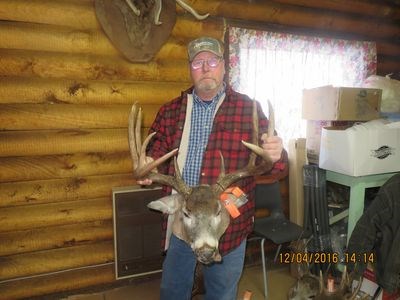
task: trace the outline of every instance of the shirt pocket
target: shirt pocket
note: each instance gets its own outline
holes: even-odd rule
[[[226,151],[242,151],[246,149],[241,141],[252,142],[253,130],[251,123],[239,122],[228,122],[226,123],[220,123],[218,129],[220,137],[221,143],[221,150]]]

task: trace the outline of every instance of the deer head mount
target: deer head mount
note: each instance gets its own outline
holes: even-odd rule
[[[172,229],[175,235],[189,244],[194,252],[199,262],[206,264],[221,261],[221,256],[218,250],[219,240],[229,224],[230,216],[227,210],[220,200],[220,195],[233,183],[245,177],[261,174],[271,169],[273,165],[269,157],[265,156],[263,149],[258,146],[258,117],[256,105],[254,100],[253,111],[253,133],[252,144],[243,142],[245,146],[252,150],[247,166],[231,173],[225,174],[224,160],[221,153],[221,170],[216,183],[212,185],[201,185],[193,187],[187,186],[183,180],[175,158],[174,157],[175,171],[175,176],[160,174],[155,171],[156,167],[177,154],[179,149],[175,149],[154,161],[146,161],[146,148],[154,133],[148,136],[142,144],[140,131],[142,115],[141,109],[133,104],[129,118],[129,143],[133,164],[134,175],[135,179],[149,178],[154,182],[170,186],[178,192],[152,202],[147,207],[173,216],[173,222]],[[269,136],[274,133],[274,120],[272,107],[270,105],[270,120],[268,131]],[[264,158],[262,162],[256,165],[256,155],[260,155]]]
[[[354,277],[354,273],[348,274],[346,265],[344,268],[340,283],[335,285],[332,277],[327,279],[328,283],[326,284],[321,270],[319,276],[320,277],[311,274],[308,263],[302,263],[297,265],[297,268],[299,276],[297,282],[289,289],[288,296],[288,300],[307,300],[311,299],[318,300],[350,300],[357,299],[356,297],[361,287],[362,278],[359,278],[356,288],[352,291],[352,284]],[[296,253],[306,253],[308,244],[312,238],[299,240],[291,243],[292,250]],[[369,299],[364,297],[359,299],[360,300]],[[331,287],[328,290],[327,286]]]
[[[352,291],[352,284],[354,276],[352,274],[348,275],[347,268],[345,265],[342,275],[340,283],[335,286],[334,282],[325,284],[324,276],[322,275],[322,271],[320,271],[320,276],[318,277],[310,273],[303,274],[289,291],[288,298],[290,300],[306,300],[310,299],[319,300],[350,300],[359,299],[361,300],[368,299],[368,294],[362,298],[356,298],[361,286],[362,280],[360,277],[356,288]],[[334,287],[331,291],[327,286]],[[333,278],[328,278],[328,282],[333,280]]]
[[[195,10],[182,0],[95,0],[95,9],[97,17],[104,31],[115,47],[131,62],[147,62],[151,60],[168,38],[176,21],[176,3],[177,3],[199,20],[207,18],[209,14],[203,15],[198,14]]]

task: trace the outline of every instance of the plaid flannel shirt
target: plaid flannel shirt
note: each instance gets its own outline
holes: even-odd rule
[[[252,100],[247,96],[234,91],[231,87],[227,85],[225,98],[215,115],[212,129],[208,139],[208,143],[203,155],[203,160],[201,169],[200,184],[215,184],[220,171],[220,150],[224,156],[226,173],[230,173],[243,167],[248,163],[250,152],[240,141],[251,141],[252,135]],[[157,132],[150,142],[147,154],[155,159],[172,150],[179,147],[183,131],[185,119],[187,102],[187,94],[192,93],[193,87],[183,92],[181,96],[162,106],[159,111],[154,122],[150,128],[150,132]],[[255,209],[254,195],[255,181],[253,177],[249,177],[236,182],[234,186],[239,186],[247,195],[249,200],[246,204],[239,208],[240,216],[231,220],[230,224],[220,240],[219,247],[220,252],[223,256],[238,246],[247,236],[252,231]],[[268,121],[258,103],[259,125],[259,132],[266,132]],[[157,168],[160,173],[174,175],[174,170],[172,159]],[[281,172],[287,162],[287,154],[284,150],[281,159],[270,172],[274,173]],[[167,215],[163,224],[164,239],[162,243],[163,250],[165,243],[165,233],[167,225]],[[164,187],[165,194],[171,193],[171,187]]]

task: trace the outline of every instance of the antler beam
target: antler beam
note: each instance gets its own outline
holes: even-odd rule
[[[188,4],[186,3],[182,0],[176,0],[177,4],[181,6],[184,9],[192,14],[195,18],[199,20],[203,20],[207,18],[209,15],[208,13],[203,15],[201,15],[194,9]],[[160,20],[160,16],[162,8],[162,0],[156,0],[155,7],[156,7],[155,11],[154,22],[155,25],[161,25],[162,23]],[[130,0],[126,0],[129,6],[129,4]]]
[[[238,180],[245,177],[263,174],[265,172],[271,169],[273,165],[271,160],[262,148],[258,145],[259,133],[259,123],[258,118],[257,105],[256,101],[253,101],[253,132],[252,143],[242,141],[243,144],[252,151],[250,156],[249,161],[246,167],[229,174],[225,174],[224,161],[221,153],[221,172],[218,178],[217,182],[214,186],[214,189],[218,192],[222,192],[226,189],[233,183]],[[274,135],[275,127],[274,112],[272,106],[268,100],[269,110],[269,125],[267,134],[270,136]],[[264,160],[258,165],[255,164],[257,155],[261,157]]]
[[[129,117],[128,131],[129,145],[131,155],[133,163],[133,174],[135,179],[140,180],[138,179],[148,178],[153,181],[173,187],[177,191],[185,195],[189,194],[191,190],[184,182],[181,175],[175,158],[175,171],[176,175],[175,177],[157,173],[156,168],[158,166],[177,154],[178,148],[174,149],[161,157],[155,160],[146,156],[146,149],[149,142],[156,132],[154,132],[148,136],[142,144],[141,141],[141,132],[142,112],[141,108],[137,108],[136,104],[133,103]]]

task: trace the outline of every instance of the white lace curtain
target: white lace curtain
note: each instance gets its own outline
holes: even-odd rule
[[[360,86],[365,78],[376,73],[376,47],[374,42],[352,41],[337,39],[313,37],[253,30],[234,27],[229,27],[229,80],[234,89],[260,101],[265,112],[268,113],[267,102],[268,98],[274,106],[276,118],[276,127],[279,134],[283,139],[286,148],[290,139],[305,136],[305,123],[301,117],[301,105],[302,89],[311,88],[330,84],[336,86]]]

